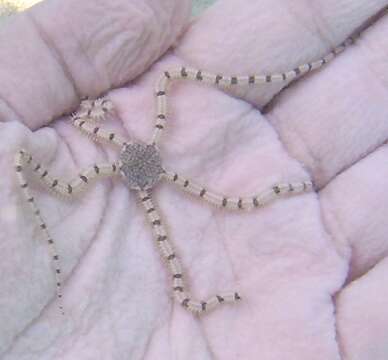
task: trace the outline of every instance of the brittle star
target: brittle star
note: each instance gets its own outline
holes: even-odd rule
[[[72,120],[73,125],[95,141],[109,143],[121,150],[118,160],[112,163],[96,164],[82,171],[69,183],[53,176],[25,150],[20,150],[15,157],[16,172],[20,185],[29,204],[48,243],[55,266],[56,290],[60,310],[63,314],[60,259],[54,241],[50,234],[33,197],[30,193],[25,170],[29,169],[43,184],[46,188],[59,195],[71,198],[85,191],[94,180],[106,177],[120,176],[130,189],[136,191],[150,223],[161,255],[166,261],[171,275],[174,297],[183,307],[197,314],[203,313],[223,304],[235,302],[241,299],[240,294],[236,292],[221,292],[205,300],[195,300],[189,292],[185,283],[182,266],[168,236],[160,215],[152,200],[152,191],[159,181],[166,180],[177,185],[185,191],[219,208],[234,210],[249,210],[261,207],[282,196],[301,193],[312,190],[314,184],[309,180],[299,182],[275,184],[267,190],[249,197],[233,197],[213,192],[208,188],[163,167],[158,147],[161,134],[165,127],[167,118],[167,98],[168,86],[173,80],[188,79],[222,87],[259,84],[286,81],[321,67],[353,42],[351,38],[324,57],[314,62],[301,65],[293,70],[278,74],[241,76],[229,76],[208,73],[200,70],[182,67],[164,73],[157,82],[155,90],[156,102],[156,121],[153,135],[150,143],[132,142],[124,139],[116,133],[107,131],[98,126],[98,122],[113,110],[112,102],[105,98],[81,101],[80,110],[74,114]]]

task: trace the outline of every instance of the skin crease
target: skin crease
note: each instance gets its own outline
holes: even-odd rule
[[[170,118],[159,146],[165,165],[218,191],[242,197],[265,189],[277,182],[314,180],[317,192],[280,200],[267,207],[247,213],[227,213],[193,199],[166,182],[154,189],[154,197],[182,263],[193,293],[205,297],[217,290],[238,290],[243,300],[236,305],[224,306],[198,319],[171,300],[170,280],[153,242],[151,229],[135,196],[119,181],[101,181],[83,197],[72,202],[58,199],[32,184],[32,190],[62,259],[65,318],[58,314],[52,268],[47,247],[23,203],[12,166],[15,152],[23,146],[60,178],[68,179],[96,162],[116,161],[118,154],[113,148],[98,146],[78,132],[63,115],[75,110],[82,97],[109,94],[117,113],[100,125],[133,139],[148,140],[154,127],[154,84],[163,71],[183,64],[214,72],[243,74],[284,71],[323,56],[388,4],[384,1],[278,1],[263,0],[242,5],[235,0],[220,0],[194,21],[189,21],[190,1],[86,1],[48,1],[0,24],[0,165],[3,172],[0,190],[0,359],[270,359],[387,359],[386,339],[387,321],[385,268],[388,249],[386,213],[386,148],[388,104],[385,36],[388,24],[385,15],[369,27],[355,44],[324,68],[294,82],[281,92],[285,84],[243,89],[230,93],[188,82],[174,84],[168,96]]]

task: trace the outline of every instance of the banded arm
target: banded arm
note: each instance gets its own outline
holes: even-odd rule
[[[56,289],[56,295],[58,303],[58,307],[62,315],[64,315],[64,309],[62,299],[62,290],[61,269],[59,257],[57,249],[54,241],[50,234],[37,206],[34,198],[31,193],[29,189],[25,171],[26,170],[25,166],[26,164],[25,157],[25,152],[22,150],[15,155],[15,168],[17,179],[22,190],[23,195],[27,203],[30,210],[34,215],[35,221],[39,227],[42,233],[44,240],[48,243],[50,255],[52,259],[53,263],[55,277]]]
[[[106,163],[96,164],[88,168],[81,171],[78,176],[67,182],[60,179],[49,174],[48,170],[43,167],[40,162],[36,161],[31,154],[24,150],[21,150],[16,157],[20,166],[22,166],[22,170],[30,170],[31,175],[43,185],[45,189],[50,191],[57,195],[64,197],[72,197],[80,194],[83,192],[98,179],[115,176],[119,174],[119,169],[117,163]],[[29,183],[25,182],[23,185],[27,187]]]
[[[49,246],[49,251],[53,262],[56,284],[56,294],[58,302],[58,306],[62,315],[64,311],[62,300],[62,290],[61,269],[59,256],[55,242],[48,230],[47,226],[35,201],[29,189],[29,184],[27,178],[27,171],[40,180],[46,190],[49,190],[60,196],[71,197],[81,193],[86,190],[89,185],[97,178],[113,176],[119,172],[116,164],[103,164],[95,165],[91,168],[81,172],[79,176],[67,183],[51,176],[48,173],[41,165],[33,159],[32,155],[21,149],[15,156],[15,170],[19,185],[22,190],[23,195],[31,211],[34,215],[35,220],[45,240]]]
[[[172,183],[176,184],[182,190],[202,199],[215,206],[232,210],[251,210],[255,208],[262,207],[278,198],[310,191],[313,189],[313,185],[311,181],[296,182],[290,183],[282,183],[276,184],[267,190],[255,195],[247,197],[233,197],[213,192],[205,187],[174,172],[167,171],[164,175],[165,178]]]
[[[83,133],[89,137],[94,141],[101,143],[110,143],[117,147],[122,148],[126,142],[121,136],[113,132],[102,129],[98,123],[106,117],[110,113],[113,111],[113,105],[111,101],[103,98],[101,98],[94,100],[83,100],[80,105],[80,109],[72,116],[72,124]]]
[[[147,215],[147,217],[152,226],[156,242],[160,253],[162,257],[167,263],[168,268],[170,272],[173,283],[173,291],[174,297],[178,303],[188,310],[194,313],[199,314],[209,311],[223,304],[236,302],[241,299],[239,294],[236,292],[229,292],[223,293],[213,296],[206,300],[198,301],[192,298],[186,288],[181,264],[168,238],[167,233],[160,216],[152,201],[150,192],[144,191],[138,191],[139,197]]]
[[[224,88],[236,86],[247,86],[260,85],[268,83],[279,83],[292,80],[300,76],[320,68],[324,65],[331,61],[334,57],[342,52],[355,41],[355,37],[351,37],[335,48],[329,53],[320,59],[300,65],[294,69],[284,72],[265,74],[237,75],[229,75],[209,73],[198,69],[183,67],[166,71],[163,74],[156,84],[155,89],[156,102],[155,127],[152,139],[152,143],[157,144],[166,125],[168,114],[167,97],[170,84],[175,80],[192,80],[211,85]]]

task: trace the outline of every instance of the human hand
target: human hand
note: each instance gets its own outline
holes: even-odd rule
[[[310,173],[320,192],[279,201],[251,213],[224,213],[194,201],[167,185],[160,186],[155,195],[168,223],[171,237],[182,258],[194,293],[205,296],[217,289],[238,288],[244,300],[236,306],[224,307],[197,320],[170,300],[169,283],[151,240],[151,231],[136,203],[123,184],[100,184],[80,202],[65,205],[41,192],[37,197],[62,254],[67,282],[64,291],[68,315],[63,319],[54,317],[55,304],[51,305],[15,343],[7,358],[22,354],[31,359],[31,343],[42,326],[50,326],[50,336],[38,341],[43,350],[34,352],[37,358],[55,358],[55,352],[67,352],[63,357],[143,358],[254,359],[337,359],[341,353],[348,358],[383,358],[387,353],[381,333],[387,326],[387,314],[379,303],[387,292],[383,279],[385,250],[384,198],[384,148],[371,152],[385,141],[386,127],[385,93],[367,72],[356,71],[364,61],[383,80],[383,33],[386,20],[382,19],[367,31],[357,43],[325,68],[293,84],[279,96],[265,115],[252,106],[218,90],[187,83],[175,87],[170,97],[171,118],[161,147],[166,163],[214,188],[240,196],[266,188],[275,182],[306,179]],[[109,95],[116,106],[119,120],[114,127],[126,135],[146,140],[153,128],[153,85],[162,70],[182,63],[221,73],[254,73],[287,70],[324,54],[386,4],[382,2],[337,2],[321,4],[320,16],[308,16],[306,9],[292,3],[293,18],[285,9],[291,10],[288,2],[251,4],[237,9],[234,1],[222,1],[191,26],[175,50],[129,87],[114,91]],[[9,123],[2,133],[8,148],[3,163],[9,163],[16,148],[23,144],[47,161],[56,158],[50,167],[57,174],[65,176],[100,159],[115,159],[116,152],[103,152],[83,138],[62,119],[53,124],[54,131],[43,129],[32,134]],[[42,283],[46,301],[54,295],[46,246],[39,243],[38,232],[31,242],[33,223],[28,227],[20,210],[15,220],[19,227],[16,234],[7,229],[3,244],[10,245],[29,268],[24,274],[12,278],[12,291],[21,284],[25,286],[35,272],[35,299],[12,300],[19,308],[35,306],[34,314],[41,306]],[[276,85],[238,91],[238,95],[261,108],[281,89]],[[16,185],[10,181],[3,204],[15,204]],[[32,128],[37,128],[50,118],[49,113],[37,115],[34,107]],[[19,269],[14,256],[5,264],[12,269]],[[328,43],[323,44],[318,34],[324,33]],[[360,332],[367,320],[368,332]],[[318,18],[322,18],[322,26],[315,25]],[[10,244],[11,235],[19,241]],[[69,111],[71,104],[60,111]]]

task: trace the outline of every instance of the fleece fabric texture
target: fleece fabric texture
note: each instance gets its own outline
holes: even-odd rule
[[[388,0],[305,0],[254,1],[220,0],[193,22],[190,0],[67,0],[49,0],[3,22],[0,29],[0,168],[2,172],[0,192],[0,358],[6,360],[134,359],[236,360],[386,360],[388,356],[388,261],[387,185],[388,85],[387,43],[388,19],[385,15],[368,27],[356,43],[324,68],[289,84],[253,87],[228,93],[190,82],[175,84],[169,97],[170,119],[160,147],[165,164],[215,190],[234,195],[249,195],[267,188],[277,182],[313,179],[317,191],[284,199],[250,213],[220,211],[193,199],[166,182],[155,188],[155,199],[168,225],[170,236],[183,263],[194,294],[201,298],[222,290],[239,290],[243,301],[233,306],[224,306],[202,317],[193,316],[172,300],[171,284],[154,244],[151,230],[135,197],[120,180],[99,181],[82,199],[67,202],[54,197],[35,184],[33,193],[59,249],[65,281],[64,292],[65,317],[60,316],[55,299],[55,285],[48,249],[24,202],[13,169],[13,154],[23,146],[58,176],[68,179],[94,163],[117,160],[117,151],[94,144],[73,128],[66,114],[76,109],[82,97],[108,94],[116,108],[117,116],[103,125],[133,139],[148,140],[153,128],[154,106],[153,86],[162,71],[183,64],[214,72],[242,74],[284,71],[321,57],[386,7]]]

